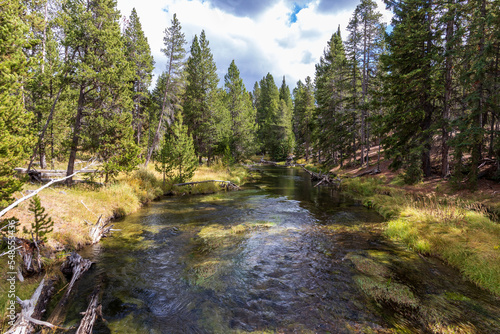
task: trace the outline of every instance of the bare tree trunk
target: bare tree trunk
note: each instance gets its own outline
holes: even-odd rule
[[[169,67],[166,85],[162,103],[162,108],[159,117],[159,122],[151,146],[148,151],[145,163],[146,168],[152,156],[154,149],[158,143],[164,114],[167,108],[168,100],[167,102],[170,85],[174,59],[173,58],[174,50],[173,52],[174,46],[172,42],[169,63]]]
[[[453,61],[451,53],[451,44],[454,32],[454,12],[453,14],[453,18],[450,18],[447,23],[446,36],[446,61],[445,68],[446,66],[445,79],[445,89],[443,113],[442,138],[441,176],[446,177],[449,173],[449,147],[448,142],[449,138],[448,127],[451,106],[452,84],[452,77]],[[448,3],[451,7],[454,3],[454,0],[450,0]],[[451,10],[455,9],[448,9]]]
[[[488,155],[490,159],[493,159],[495,155],[494,149],[495,129],[495,120],[497,116],[494,109],[493,111],[492,109],[491,116],[491,129],[490,138],[489,151]],[[498,106],[500,101],[499,102],[498,96],[499,84],[498,86],[499,72],[499,66],[500,46],[498,42],[497,44],[497,49],[495,61],[495,73],[496,73],[494,82],[495,82],[494,86],[494,90],[498,93],[497,94],[493,103],[493,104]]]
[[[473,135],[473,140],[471,156],[471,170],[469,174],[469,179],[468,181],[470,186],[475,189],[477,186],[477,179],[479,171],[478,166],[481,159],[483,139],[482,135],[480,131],[476,131],[477,134]],[[484,125],[483,120],[483,109],[485,104],[484,89],[484,83],[483,81],[484,77],[479,77],[477,88],[479,94],[477,111],[474,119],[475,125],[478,129],[482,129]],[[483,59],[485,46],[485,25],[484,20],[486,16],[486,0],[482,0],[480,9],[481,13],[480,38],[478,47],[479,49],[479,59]]]
[[[74,166],[77,152],[79,143],[79,138],[81,127],[82,120],[83,116],[83,111],[85,98],[84,93],[84,87],[81,85],[80,90],[77,111],[74,126],[72,143],[70,149],[70,153],[67,170],[67,176],[73,175],[74,171]],[[66,183],[71,184],[72,182],[72,177],[67,179]]]

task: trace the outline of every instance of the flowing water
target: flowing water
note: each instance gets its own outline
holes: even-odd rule
[[[383,235],[383,219],[374,212],[328,188],[314,188],[306,174],[295,168],[260,167],[260,180],[246,185],[242,191],[162,200],[115,224],[116,232],[99,245],[89,249],[83,255],[92,259],[96,263],[81,281],[67,313],[65,326],[76,325],[87,305],[89,294],[99,285],[101,293],[103,321],[97,322],[93,333],[500,333],[500,303],[498,299],[461,278],[457,271],[442,264],[439,260],[421,257],[386,239]]]

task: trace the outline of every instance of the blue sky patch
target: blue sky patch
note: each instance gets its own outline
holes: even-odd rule
[[[297,14],[303,9],[307,7],[307,5],[300,5],[296,3],[293,4],[292,12],[290,15],[290,24],[292,24],[296,22],[297,20]]]

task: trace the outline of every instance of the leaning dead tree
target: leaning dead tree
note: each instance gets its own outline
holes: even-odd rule
[[[324,173],[317,173],[309,170],[302,166],[303,170],[307,172],[310,176],[312,181],[320,181],[313,187],[316,187],[323,184],[338,187],[340,187],[341,183],[341,179],[334,174],[330,173],[322,174]]]
[[[240,187],[233,183],[233,182],[221,180],[207,180],[205,181],[201,181],[184,183],[174,184],[174,186],[180,186],[193,185],[203,183],[208,183],[210,182],[219,183],[220,187],[225,189],[228,190],[240,190]]]

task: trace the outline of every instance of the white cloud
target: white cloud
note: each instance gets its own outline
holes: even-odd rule
[[[335,13],[319,13],[317,9],[320,0],[313,1],[297,14],[297,22],[290,24],[290,16],[292,8],[289,1],[282,0],[275,3],[255,17],[236,16],[210,5],[209,1],[189,0],[149,0],[138,3],[132,0],[118,0],[118,7],[122,15],[129,16],[132,8],[136,8],[156,61],[155,78],[163,71],[166,65],[166,59],[160,50],[163,46],[163,32],[171,23],[172,15],[176,13],[185,33],[187,42],[186,48],[188,52],[193,37],[204,29],[217,65],[222,86],[223,77],[232,59],[235,59],[248,90],[252,89],[255,81],[259,80],[269,72],[273,75],[278,85],[280,85],[282,76],[286,76],[287,84],[292,88],[299,79],[304,80],[306,76],[314,76],[314,64],[318,62],[327,42],[340,24],[343,39],[347,37],[346,29],[348,22],[357,3],[353,3],[352,8]],[[381,0],[376,0],[387,21],[391,18],[390,13],[386,12]]]

